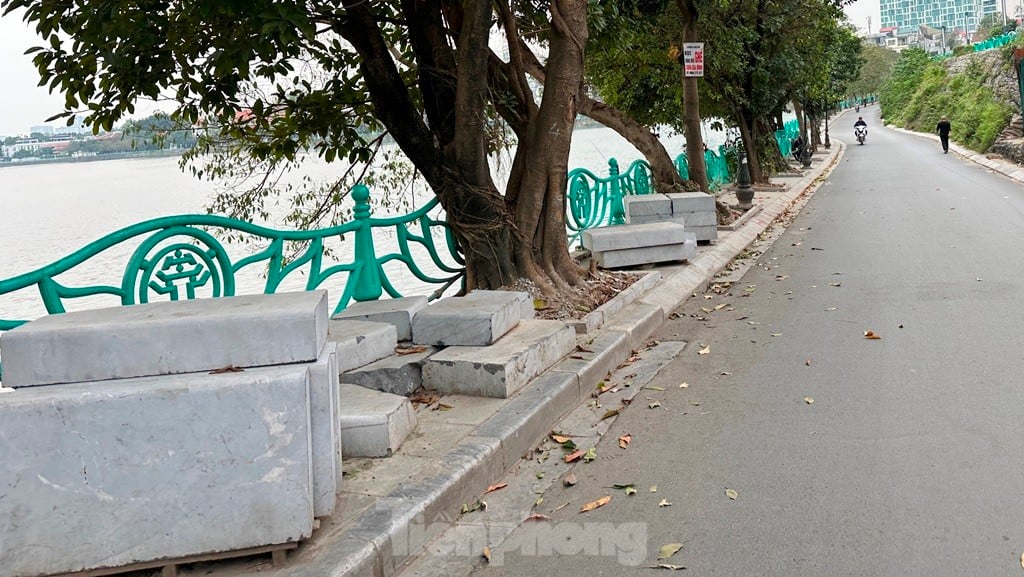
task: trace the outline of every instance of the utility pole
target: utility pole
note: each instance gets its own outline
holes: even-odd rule
[[[872,18],[873,17],[869,16],[867,18],[867,30],[869,37],[871,33],[871,28]]]

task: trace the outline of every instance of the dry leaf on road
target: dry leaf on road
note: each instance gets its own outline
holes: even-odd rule
[[[658,507],[665,507],[672,506],[672,503],[670,502],[667,499],[663,499],[659,502]]]
[[[660,560],[666,559],[677,553],[684,546],[680,543],[669,543],[661,547],[657,559]]]
[[[733,489],[728,488],[726,489],[725,490],[725,495],[731,500],[736,500],[738,497],[738,493],[737,491]]]
[[[699,350],[698,353],[700,355],[705,355],[710,353],[710,346],[705,346]]]
[[[607,411],[606,411],[602,417],[601,416],[601,420],[604,420],[611,417],[617,416],[619,413],[619,409],[611,409]]]
[[[626,449],[632,440],[631,435],[627,434],[627,435],[620,436],[618,440],[620,448]]]
[[[573,452],[569,454],[564,457],[564,462],[569,463],[573,462],[579,459],[584,456],[585,452],[581,449]]]
[[[684,382],[679,385],[679,388],[688,388],[689,386],[689,384]]]
[[[609,495],[601,498],[595,501],[590,502],[586,504],[581,508],[580,513],[588,512],[603,506],[607,504],[611,500],[611,496]]]
[[[577,477],[574,473],[570,472],[563,480],[563,484],[568,487],[576,485],[577,481]]]
[[[557,443],[564,444],[570,441],[570,437],[552,432],[550,438]]]
[[[397,346],[394,350],[395,354],[400,355],[406,355],[419,353],[427,351],[427,346],[418,345],[420,346]]]
[[[811,366],[812,364],[812,359],[809,358],[805,360],[805,365],[807,366]]]
[[[508,486],[508,483],[503,482],[496,484],[490,486],[486,489],[485,494],[493,492],[504,488]]]
[[[867,339],[877,340],[882,338],[879,335],[870,330],[866,330],[864,333],[864,338]]]
[[[523,522],[536,521],[544,521],[551,520],[549,516],[542,514],[533,514],[526,518]]]
[[[659,564],[655,565],[651,565],[650,568],[662,569],[671,570],[685,570],[687,567],[678,565],[671,564]]]
[[[485,546],[482,554],[485,559],[489,564],[491,560],[491,551],[489,547]]]
[[[806,404],[812,404],[814,403],[814,399],[813,398],[808,396],[803,399]]]

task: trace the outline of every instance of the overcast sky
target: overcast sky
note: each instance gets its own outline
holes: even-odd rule
[[[24,55],[25,50],[41,42],[32,29],[23,23],[20,12],[0,18],[0,81],[2,85],[0,92],[0,136],[27,133],[30,126],[40,124],[47,118],[62,111],[62,98],[58,95],[50,94],[45,87],[37,86],[39,77],[28,56]],[[845,10],[853,24],[863,31],[867,29],[867,16],[872,18],[872,31],[877,31],[879,18],[879,0],[857,0]],[[140,106],[141,111],[150,107]]]

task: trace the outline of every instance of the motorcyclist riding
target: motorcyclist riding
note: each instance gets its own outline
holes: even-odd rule
[[[862,117],[858,117],[858,119],[854,125],[855,131],[855,135],[860,145],[863,145],[865,141],[867,132],[867,124]]]

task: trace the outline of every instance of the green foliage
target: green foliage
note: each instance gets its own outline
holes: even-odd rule
[[[861,49],[861,65],[857,79],[850,84],[848,94],[877,94],[885,82],[892,73],[895,64],[899,58],[899,53],[877,45],[863,45]]]
[[[904,51],[891,76],[881,92],[883,114],[889,122],[911,129],[924,132],[933,132],[941,116],[947,116],[952,124],[951,139],[973,150],[986,151],[1012,116],[1012,108],[997,100],[992,92],[985,84],[989,73],[976,62],[970,64],[962,73],[950,76],[941,64],[908,50]]]

